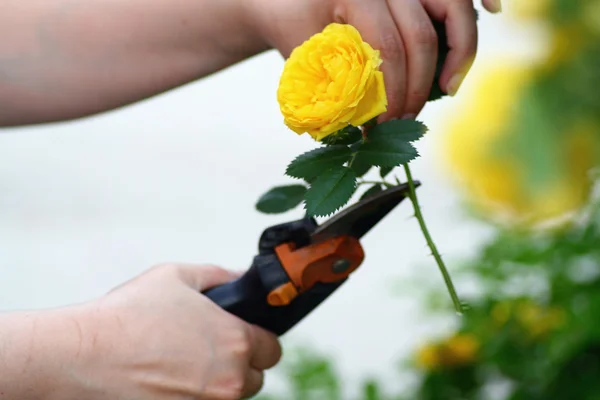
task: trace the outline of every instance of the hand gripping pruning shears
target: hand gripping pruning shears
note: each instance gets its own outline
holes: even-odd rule
[[[222,308],[249,323],[254,324],[281,336],[300,321],[324,301],[348,279],[349,275],[361,265],[365,256],[360,239],[409,195],[409,184],[405,183],[392,187],[370,196],[341,211],[320,225],[311,217],[269,227],[262,234],[259,240],[258,251],[250,268],[240,277],[227,283],[208,289],[203,293]],[[419,182],[414,182],[415,187],[421,186]]]

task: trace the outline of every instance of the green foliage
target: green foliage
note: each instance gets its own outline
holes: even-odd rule
[[[284,375],[285,380],[289,390],[284,394],[277,396],[266,394],[262,394],[254,398],[254,400],[321,400],[325,399],[330,400],[341,400],[341,383],[339,374],[331,361],[325,356],[319,354],[307,348],[298,348],[287,355],[282,365],[279,369]]]
[[[255,206],[258,211],[268,214],[274,214],[286,212],[298,206],[302,201],[307,190],[306,186],[298,184],[292,184],[294,185],[277,186],[268,191],[259,198]]]
[[[356,154],[357,161],[370,164],[374,166],[389,167],[395,167],[409,162],[418,157],[418,151],[407,141],[394,140],[384,136],[380,138],[371,138],[360,148]]]
[[[344,145],[335,145],[331,146],[318,148],[307,152],[299,156],[290,163],[286,170],[286,174],[291,177],[306,179],[307,181],[311,181],[322,173],[336,167],[344,165],[351,157],[351,152],[350,148]]]
[[[354,171],[350,168],[344,166],[340,166],[328,170],[321,174],[312,184],[305,196],[307,214],[314,216],[327,216],[334,212],[347,203],[348,199],[352,196],[356,189],[356,177]]]
[[[357,179],[363,176],[374,166],[381,166],[380,173],[382,179],[395,167],[405,164],[417,157],[418,153],[411,143],[421,138],[428,129],[422,122],[411,120],[393,120],[377,124],[375,119],[368,122],[368,134],[364,138],[360,129],[351,127],[345,129],[328,139],[326,146],[314,149],[298,156],[287,166],[286,175],[295,178],[303,179],[310,185],[303,197],[308,216],[327,216],[345,206],[353,195],[358,184]],[[264,212],[285,212],[299,205],[295,196],[292,200],[278,192],[274,193],[269,192],[263,196],[261,204],[268,200],[268,207],[262,206],[256,208]],[[278,199],[286,203],[276,208],[272,203]],[[381,184],[390,185],[382,181]]]
[[[351,168],[354,170],[357,177],[361,177],[365,175],[372,167],[372,165],[368,163],[355,159],[352,163]]]
[[[357,150],[355,157],[356,161],[382,167],[395,167],[409,162],[418,157],[418,151],[412,146],[411,142],[421,138],[426,131],[425,125],[418,121],[410,120],[391,120],[379,124],[371,129],[368,133],[367,139]]]
[[[421,122],[414,120],[390,120],[377,125],[368,131],[368,139],[370,142],[377,141],[383,141],[387,142],[392,141],[402,143],[410,142],[418,140],[427,132],[427,127]]]

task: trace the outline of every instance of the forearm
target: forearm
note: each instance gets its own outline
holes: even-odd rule
[[[238,0],[0,0],[0,126],[39,123],[77,118],[126,105],[193,81],[266,50],[253,25],[251,1]]]
[[[71,399],[73,382],[67,381],[73,377],[79,357],[83,355],[83,346],[78,319],[67,314],[66,309],[56,311],[28,312],[18,312],[0,315],[0,399],[38,400]]]

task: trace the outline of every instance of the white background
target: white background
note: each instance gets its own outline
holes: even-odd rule
[[[0,140],[0,310],[53,307],[83,301],[95,297],[161,261],[209,262],[236,269],[246,269],[255,253],[259,235],[266,226],[302,216],[300,211],[278,216],[264,216],[253,209],[257,197],[273,185],[292,182],[282,174],[290,159],[315,145],[307,136],[298,136],[284,127],[275,96],[283,59],[272,51],[200,81],[138,104],[113,112],[75,122],[1,131]],[[443,282],[414,219],[409,219],[412,207],[406,202],[364,239],[367,258],[348,284],[284,338],[286,346],[306,343],[336,356],[340,370],[349,381],[369,373],[395,377],[394,364],[428,335],[439,333],[440,326],[428,323],[411,296],[392,295],[392,284],[415,269],[442,288]],[[415,177],[423,182],[418,194],[434,238],[452,269],[452,260],[473,253],[487,229],[465,217],[455,190],[440,165],[436,139],[442,135],[445,118],[460,107],[461,93],[455,98],[428,105],[420,117],[432,130],[417,144],[422,157],[412,164]],[[482,12],[478,60],[474,66],[472,76],[497,59],[508,55],[527,56],[537,47],[534,33],[518,30],[504,15],[490,16]],[[277,382],[278,377],[269,375],[268,386]],[[463,86],[467,90],[472,78],[468,77]]]

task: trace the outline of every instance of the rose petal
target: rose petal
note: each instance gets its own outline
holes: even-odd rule
[[[364,95],[356,108],[355,113],[350,123],[355,126],[360,126],[383,113],[387,110],[387,101],[383,77],[383,73],[380,71],[374,71]]]

